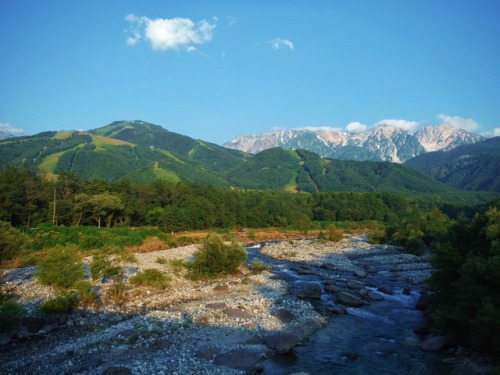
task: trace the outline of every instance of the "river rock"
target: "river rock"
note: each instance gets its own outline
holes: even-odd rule
[[[265,358],[265,353],[255,350],[242,348],[238,348],[216,355],[214,361],[215,364],[246,371],[259,371],[263,369],[263,361]]]
[[[329,306],[325,309],[329,312],[333,314],[342,315],[346,314],[347,313],[346,309],[341,306],[337,305],[333,305],[335,306]]]
[[[420,349],[423,351],[438,351],[442,349],[446,344],[446,338],[443,336],[430,336],[425,339],[420,345]]]
[[[386,287],[379,287],[377,290],[382,293],[385,294],[390,295],[394,295],[394,291]]]
[[[431,301],[431,297],[430,295],[426,293],[422,293],[417,301],[416,305],[416,309],[418,310],[422,310],[423,311],[429,308]]]
[[[367,272],[365,270],[361,269],[355,269],[353,272],[355,276],[361,278],[365,278],[367,276]]]
[[[103,375],[132,375],[132,371],[129,368],[117,366],[113,366],[115,367],[110,367],[106,368],[102,374]]]
[[[363,284],[357,281],[348,281],[347,283],[347,287],[350,289],[358,290],[362,288],[363,286]]]
[[[310,283],[303,286],[298,290],[297,295],[299,298],[314,299],[320,299],[322,294],[322,290],[320,286],[319,285],[314,283]]]
[[[247,312],[243,310],[236,308],[227,308],[229,309],[224,309],[222,312],[228,316],[230,318],[249,319],[251,319],[253,316]]]
[[[219,355],[221,353],[221,349],[217,347],[202,347],[197,350],[195,354],[196,357],[202,359],[209,360],[213,360],[215,356]]]
[[[221,285],[214,287],[213,291],[217,293],[222,294],[229,293],[230,289],[228,285]]]
[[[227,304],[222,302],[216,302],[214,303],[210,303],[206,305],[207,308],[214,309],[225,309],[227,308]]]
[[[336,294],[336,296],[337,302],[351,307],[359,307],[363,305],[365,303],[360,298],[348,293],[344,292],[340,292]]]
[[[325,291],[335,293],[337,293],[343,290],[343,288],[337,285],[329,284],[324,287]]]
[[[327,270],[333,270],[335,269],[335,265],[332,263],[327,263],[329,262],[321,264],[319,268]]]
[[[368,297],[373,300],[378,301],[383,300],[384,298],[381,294],[373,291],[369,291],[368,293]]]
[[[111,348],[110,352],[113,354],[118,355],[120,355],[128,351],[129,347],[127,344],[124,344]]]
[[[299,339],[296,335],[289,333],[278,333],[267,337],[265,340],[265,344],[271,349],[276,350],[278,353],[283,354],[288,352],[299,343]]]
[[[295,320],[295,316],[291,311],[284,309],[280,309],[273,313],[273,314],[276,318],[282,322],[289,323]]]
[[[5,345],[9,343],[10,341],[10,337],[8,335],[4,333],[0,333],[0,345]]]

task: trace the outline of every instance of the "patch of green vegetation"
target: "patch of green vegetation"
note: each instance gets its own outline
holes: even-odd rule
[[[162,272],[156,269],[147,269],[139,272],[130,278],[130,282],[135,285],[142,286],[146,286],[155,288],[160,289],[166,289],[169,284],[169,280],[166,275]]]
[[[13,299],[9,299],[2,296],[0,299],[0,331],[5,330],[14,326],[17,325],[25,313],[24,309],[21,304]]]
[[[193,260],[188,264],[189,276],[193,279],[207,279],[214,278],[225,275],[235,273],[246,257],[246,251],[234,241],[229,245],[224,244],[221,238],[216,233],[210,233],[205,239],[197,252],[194,253]]]
[[[75,309],[78,304],[78,295],[74,292],[67,292],[56,297],[48,300],[42,303],[39,308],[40,312],[44,315],[71,313]]]
[[[262,261],[254,259],[250,264],[249,267],[253,274],[259,274],[265,271],[269,271],[271,270],[271,266],[270,265],[265,263]]]
[[[67,245],[65,246],[58,246],[51,249],[48,252],[37,264],[35,275],[40,282],[45,285],[48,285],[63,289],[67,289],[71,287],[79,280],[83,279],[84,275],[81,258],[78,253],[78,249],[73,245]]]

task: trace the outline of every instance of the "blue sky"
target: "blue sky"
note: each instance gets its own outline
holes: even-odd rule
[[[262,132],[277,128],[328,127],[358,131],[388,120],[412,130],[423,125],[445,123],[485,135],[500,135],[500,0],[364,0],[300,1],[260,0],[244,1],[50,0],[0,0],[0,129],[23,130],[27,135],[49,130],[88,129],[100,127],[116,120],[144,120],[160,125],[171,131],[220,144],[237,135]]]

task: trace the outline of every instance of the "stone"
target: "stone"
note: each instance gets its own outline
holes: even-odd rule
[[[241,348],[238,348],[216,355],[214,359],[215,364],[246,371],[261,371],[263,368],[263,362],[265,358],[265,353],[256,350]]]
[[[5,345],[9,343],[11,341],[9,336],[8,335],[4,333],[0,333],[0,345]]]
[[[25,319],[24,320],[24,324],[27,329],[30,333],[34,333],[38,332],[44,327],[45,323],[44,319],[43,318],[35,317],[29,317]]]
[[[394,291],[388,288],[384,287],[379,287],[377,290],[382,293],[385,294],[390,295],[394,295]]]
[[[446,338],[443,336],[430,336],[425,339],[424,339],[420,345],[420,349],[423,351],[438,351],[442,349],[446,344]]]
[[[329,306],[325,309],[329,312],[333,314],[342,315],[346,314],[347,312],[344,307],[337,305],[333,305],[335,306]]]
[[[402,291],[403,295],[407,295],[407,296],[411,295],[411,289],[408,287],[404,287]]]
[[[206,305],[207,308],[214,309],[223,309],[227,308],[227,304],[222,302],[217,302],[215,303],[210,303]]]
[[[273,314],[276,318],[282,322],[289,323],[295,320],[295,316],[291,311],[284,309],[280,309],[273,313]]]
[[[155,348],[160,350],[163,349],[170,347],[172,343],[168,339],[164,338],[160,338],[156,339],[154,344]]]
[[[95,368],[99,366],[102,362],[102,356],[96,353],[91,353],[93,354],[89,354],[86,360],[86,366],[89,368]]]
[[[223,294],[225,293],[229,293],[230,289],[228,285],[220,285],[215,287],[214,287],[213,291],[217,293]]]
[[[136,334],[136,331],[133,329],[129,328],[124,330],[119,333],[119,336],[121,336],[125,338],[128,338]]]
[[[110,367],[106,368],[102,374],[103,375],[132,375],[132,371],[128,368],[119,366],[112,366],[114,367]]]
[[[362,288],[363,286],[363,284],[359,282],[355,281],[348,281],[347,283],[347,287],[350,289],[358,290]]]
[[[276,350],[279,354],[283,354],[288,352],[296,346],[300,342],[299,338],[295,334],[289,333],[278,333],[267,337],[265,340],[265,344],[271,349]]]
[[[299,289],[297,293],[297,297],[301,298],[310,299],[320,299],[322,294],[322,290],[320,286],[318,284],[314,283],[310,283],[303,286]]]
[[[319,266],[320,269],[330,270],[334,270],[335,269],[335,265],[332,263],[324,263]]]
[[[367,276],[367,272],[365,270],[361,269],[355,269],[353,272],[355,276],[361,278],[365,278]]]
[[[422,293],[417,301],[416,305],[416,309],[419,310],[423,311],[428,309],[430,305],[431,301],[431,297],[430,295],[426,293]]]
[[[120,355],[128,351],[129,347],[127,344],[124,344],[111,348],[110,353],[114,354],[115,355]]]
[[[372,274],[378,273],[379,270],[377,266],[373,265],[368,265],[367,268],[367,272],[370,273],[374,273]]]
[[[368,297],[373,300],[377,301],[384,300],[384,297],[379,293],[373,291],[369,291],[368,293]]]
[[[337,293],[343,290],[343,288],[337,285],[333,285],[329,284],[331,285],[326,285],[324,288],[325,291],[333,293]]]
[[[359,307],[363,305],[365,303],[360,298],[348,293],[344,292],[338,292],[336,296],[337,302],[351,307]]]
[[[407,337],[404,341],[405,345],[409,347],[418,347],[420,346],[420,342],[417,338],[413,337]]]
[[[427,318],[425,318],[415,325],[413,329],[413,332],[420,335],[424,335],[429,333],[432,329],[433,327],[433,323],[431,319]]]
[[[227,308],[229,309],[224,309],[222,312],[228,316],[230,318],[249,319],[251,319],[253,316],[247,312],[243,310],[236,308]]]
[[[213,360],[215,356],[219,355],[221,353],[221,349],[216,347],[203,347],[199,349],[195,352],[195,356],[198,358],[208,360]]]

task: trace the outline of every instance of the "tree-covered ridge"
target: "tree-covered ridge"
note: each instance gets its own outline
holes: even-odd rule
[[[470,145],[465,145],[457,147],[449,151],[441,151],[424,154],[409,160],[405,164],[455,188],[473,191],[493,191],[500,192],[500,137],[495,137]]]
[[[401,165],[385,162],[362,162],[319,158],[317,154],[303,150],[269,149],[252,155],[174,133],[159,126],[140,121],[120,121],[89,132],[71,131],[41,133],[35,136],[0,141],[0,167],[8,165],[27,166],[49,176],[57,175],[65,171],[73,172],[83,179],[98,179],[108,181],[117,181],[124,178],[131,181],[150,182],[160,179],[172,182],[183,182],[207,185],[220,188],[257,189],[306,192],[331,191],[357,191],[362,192],[383,191],[409,193],[453,193],[452,189],[428,176]],[[477,182],[482,176],[485,166],[477,169]],[[494,175],[495,163],[493,163],[489,174]]]

